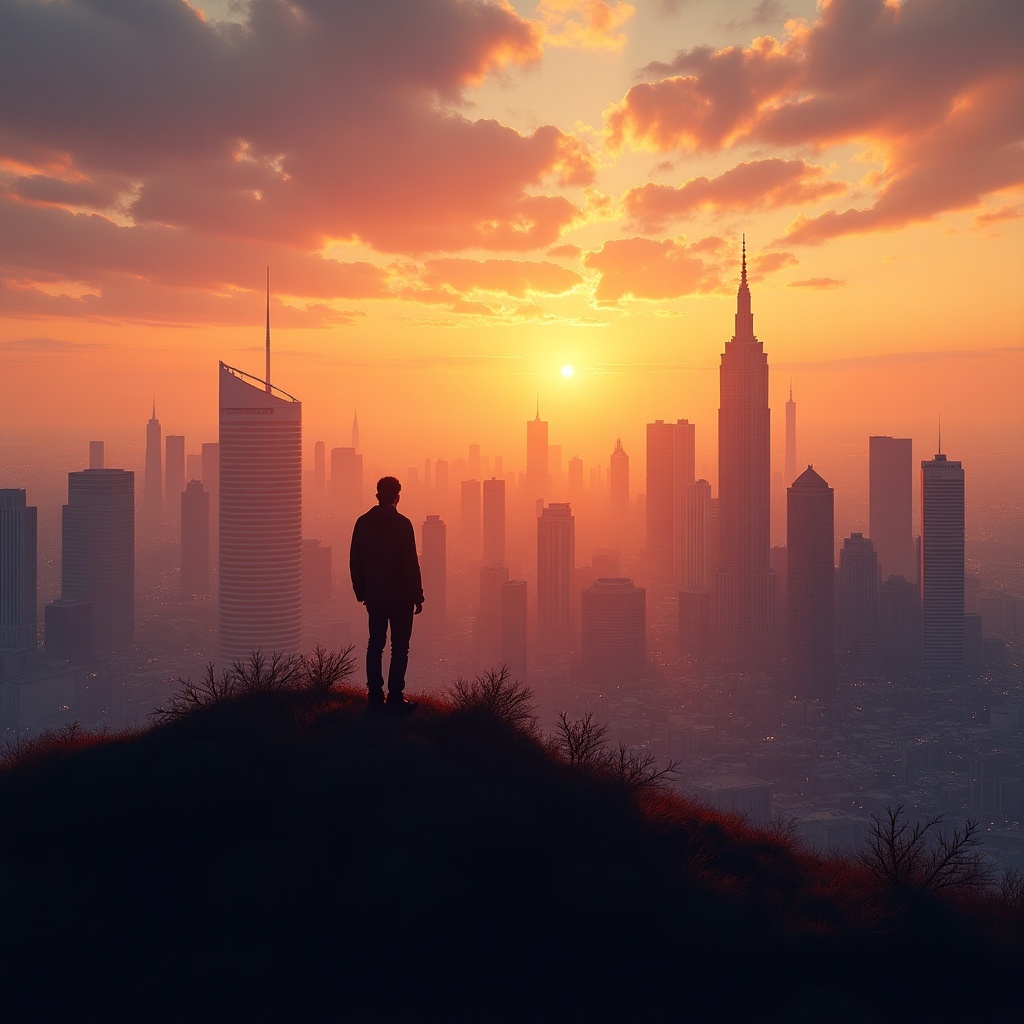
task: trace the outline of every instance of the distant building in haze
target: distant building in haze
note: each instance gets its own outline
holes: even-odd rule
[[[483,561],[485,565],[505,565],[506,511],[506,495],[505,480],[493,477],[482,482],[482,513]]]
[[[180,588],[182,596],[207,596],[210,592],[210,496],[198,479],[189,481],[180,497]]]
[[[786,422],[784,475],[784,481],[786,488],[794,481],[797,475],[796,436],[796,404],[793,399],[792,384],[790,384],[789,395],[785,408]]]
[[[649,577],[653,583],[681,586],[685,572],[684,508],[686,488],[694,482],[695,427],[686,420],[669,423],[659,420],[646,425],[646,545]]]
[[[549,443],[548,432],[548,423],[539,417],[539,402],[535,419],[527,422],[527,451],[525,481],[526,493],[526,503],[532,507],[538,499],[550,497]]]
[[[961,462],[947,460],[945,454],[937,453],[933,459],[921,462],[921,594],[922,668],[926,673],[955,674],[963,673],[965,662],[964,606],[965,480]]]
[[[810,466],[787,489],[788,627],[787,659],[792,692],[803,699],[827,699],[832,696],[835,684],[834,563],[834,491]]]
[[[423,589],[425,600],[420,618],[423,626],[433,638],[443,635],[446,631],[447,595],[447,564],[446,525],[440,515],[428,515],[421,527],[421,568]]]
[[[581,662],[584,676],[590,684],[628,687],[637,683],[644,672],[646,660],[646,591],[625,578],[599,578],[582,592],[581,629]]]
[[[134,601],[135,535],[134,472],[117,469],[90,470],[68,473],[68,501],[62,511],[62,556],[61,599],[66,602],[86,602],[92,605],[92,638],[94,651],[101,654],[130,644],[134,637]]]
[[[219,367],[219,421],[220,503],[219,586],[220,658],[222,665],[248,660],[252,652],[294,654],[301,652],[301,522],[301,402],[266,382],[220,362]]]
[[[537,520],[537,576],[538,594],[537,613],[538,619],[537,638],[538,650],[548,654],[567,654],[572,648],[572,616],[571,611],[573,575],[575,567],[575,523],[569,503],[552,503],[544,508]]]
[[[101,440],[91,440],[89,443],[89,469],[104,469],[104,442]]]
[[[323,545],[318,539],[302,539],[302,595],[303,607],[321,605],[329,601],[332,595],[332,547]]]
[[[23,489],[2,488],[0,492],[0,680],[26,671],[31,667],[37,648],[37,507],[27,505],[27,492]]]
[[[481,557],[482,515],[482,499],[481,482],[475,479],[461,481],[459,563],[464,564],[478,562]]]
[[[758,667],[771,661],[774,637],[774,574],[770,567],[770,412],[768,404],[768,360],[762,344],[754,334],[744,246],[734,335],[725,347],[720,366],[718,539],[717,564],[712,587],[712,626],[716,651],[729,662]]]
[[[901,574],[890,576],[881,583],[879,590],[879,657],[881,670],[894,675],[911,675],[917,671],[920,665],[921,629],[921,610],[918,586]]]
[[[185,472],[186,465],[185,450],[185,437],[181,435],[167,435],[165,441],[165,518],[177,527],[180,520],[180,499],[186,483]]]
[[[912,498],[913,480],[911,439],[882,436],[870,436],[869,444],[869,535],[877,555],[882,580],[893,574],[901,574],[911,580],[916,579],[915,550],[912,523]]]
[[[844,542],[840,554],[838,574],[837,631],[837,646],[847,663],[862,674],[868,674],[877,668],[879,576],[878,559],[871,540],[858,533],[852,533]]]
[[[507,666],[513,679],[528,684],[527,623],[527,580],[510,580],[501,585],[501,662]]]
[[[158,527],[163,521],[163,488],[161,427],[156,415],[154,400],[152,416],[147,424],[143,514],[144,521],[150,530]]]
[[[609,481],[610,515],[614,541],[619,545],[625,540],[624,533],[628,526],[630,506],[629,457],[622,445],[621,439],[617,439],[609,463]]]

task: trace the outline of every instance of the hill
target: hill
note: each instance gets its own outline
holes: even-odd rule
[[[857,863],[811,856],[780,830],[762,832],[649,786],[626,785],[615,773],[571,765],[525,727],[468,700],[423,703],[414,714],[398,720],[366,713],[364,690],[322,687],[224,696],[179,712],[138,735],[94,737],[70,729],[10,753],[0,777],[0,935],[4,1018],[13,1021],[432,1021],[613,1020],[904,1021],[934,1018],[974,1020],[1019,975],[1024,929],[1020,912],[990,896],[886,888]]]

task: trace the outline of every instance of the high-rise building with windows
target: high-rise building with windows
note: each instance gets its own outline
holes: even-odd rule
[[[134,472],[117,469],[90,469],[68,474],[68,501],[62,510],[62,556],[61,599],[65,602],[86,602],[92,605],[92,648],[98,654],[130,644],[134,637],[134,599],[135,533]]]
[[[447,570],[446,525],[440,515],[432,514],[427,516],[421,527],[421,565],[422,581],[425,600],[420,618],[423,628],[433,637],[442,636],[446,630],[447,596]]]
[[[147,422],[146,439],[145,474],[143,508],[143,517],[147,527],[152,530],[163,522],[163,484],[162,461],[162,439],[160,423],[156,416],[154,400],[151,420]]]
[[[882,580],[893,574],[901,574],[911,580],[916,578],[915,551],[912,523],[912,496],[913,480],[911,439],[885,436],[870,436],[869,444],[869,535],[877,555]]]
[[[844,540],[840,555],[838,575],[837,630],[837,648],[847,662],[862,674],[870,672],[877,666],[879,577],[877,556],[871,540],[860,533],[853,533]]]
[[[964,607],[965,477],[961,462],[948,460],[940,451],[933,459],[921,462],[921,557],[920,580],[922,644],[922,668],[925,672],[956,675],[964,671]]]
[[[686,573],[684,528],[686,488],[694,482],[695,442],[695,426],[684,419],[671,423],[660,420],[647,424],[646,479],[645,515],[646,519],[648,574],[653,583],[681,586]]]
[[[482,513],[483,565],[504,565],[506,556],[506,495],[505,480],[494,477],[482,482]]]
[[[181,505],[180,499],[186,485],[186,474],[185,437],[181,435],[167,435],[165,439],[165,518],[175,526],[179,525]]]
[[[37,507],[27,505],[27,492],[23,489],[2,488],[0,492],[0,679],[30,669],[37,646]]]
[[[535,419],[527,422],[527,451],[525,481],[526,492],[525,496],[526,504],[532,507],[537,499],[550,499],[550,479],[548,423],[539,417],[539,402]]]
[[[755,336],[744,249],[733,338],[725,345],[720,368],[718,537],[717,564],[712,587],[712,625],[715,648],[721,657],[731,662],[755,666],[771,660],[774,643],[774,574],[770,566],[770,412],[768,404],[768,360],[762,344]]]
[[[507,666],[513,680],[528,683],[527,624],[527,580],[509,580],[501,585],[501,662]]]
[[[833,695],[835,681],[835,634],[834,611],[835,574],[834,559],[834,491],[810,466],[787,489],[788,627],[787,661],[792,692],[803,699],[827,699]]]
[[[219,590],[220,660],[224,665],[248,660],[252,652],[298,654],[301,649],[301,536],[302,514],[301,485],[301,403],[285,392],[222,362],[219,366]]]
[[[537,634],[538,650],[548,654],[567,654],[572,648],[572,616],[571,611],[573,574],[575,567],[575,523],[569,503],[552,503],[544,508],[537,520],[537,583],[538,587],[537,610],[538,621]]]
[[[629,523],[630,497],[629,470],[629,457],[623,447],[621,439],[617,439],[614,449],[610,457],[609,472],[610,518],[614,533],[611,539],[621,545],[625,540],[624,533]]]
[[[180,589],[183,596],[207,596],[210,592],[210,496],[199,480],[192,479],[180,496]]]
[[[628,687],[637,683],[643,674],[646,657],[646,591],[627,578],[599,578],[582,592],[581,629],[581,659],[584,676],[592,684]]]

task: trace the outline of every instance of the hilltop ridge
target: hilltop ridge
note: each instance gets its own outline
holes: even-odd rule
[[[131,735],[99,737],[68,729],[13,753],[0,777],[5,839],[0,856],[5,1016],[15,1021],[471,1021],[662,1019],[893,1021],[963,1013],[967,1019],[1019,970],[1024,921],[992,897],[887,891],[857,863],[811,855],[781,830],[758,830],[651,786],[628,786],[612,775],[569,764],[535,734],[471,702],[424,701],[414,715],[395,720],[366,714],[364,691],[345,687],[328,690],[288,690],[224,697]]]

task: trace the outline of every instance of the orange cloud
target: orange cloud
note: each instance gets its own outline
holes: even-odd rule
[[[717,267],[705,261],[695,247],[670,239],[658,241],[640,237],[607,241],[601,248],[584,256],[584,265],[601,275],[594,295],[600,303],[616,303],[625,298],[664,300],[691,294],[713,292],[722,285],[722,277]]]
[[[548,45],[588,49],[618,51],[626,45],[627,37],[621,30],[636,12],[633,6],[620,0],[540,0],[537,13],[545,28],[544,39]]]
[[[801,161],[772,158],[739,164],[715,178],[695,177],[677,187],[650,183],[628,189],[623,200],[628,216],[643,230],[657,230],[673,220],[701,211],[719,211],[731,209],[771,208],[779,206],[815,202],[848,191],[844,183],[827,179],[827,169]]]
[[[462,293],[477,291],[501,293],[523,299],[528,293],[563,294],[582,284],[583,280],[579,274],[549,262],[529,262],[510,260],[435,259],[427,262],[424,280],[428,285],[450,288]]]
[[[831,0],[821,5],[813,23],[789,23],[785,39],[759,38],[746,48],[697,48],[680,53],[671,63],[649,65],[644,72],[655,80],[637,84],[605,115],[611,145],[660,152],[679,150],[715,151],[742,145],[822,149],[842,145],[867,145],[884,160],[866,207],[799,219],[787,234],[787,241],[813,243],[847,233],[893,229],[950,211],[973,208],[989,196],[1024,186],[1024,73],[1018,43],[1024,28],[1024,7],[1012,0],[935,0],[900,4],[877,0]]]
[[[846,281],[825,277],[821,278],[813,278],[797,281],[788,282],[788,287],[813,289],[818,290],[829,290],[848,286]]]

